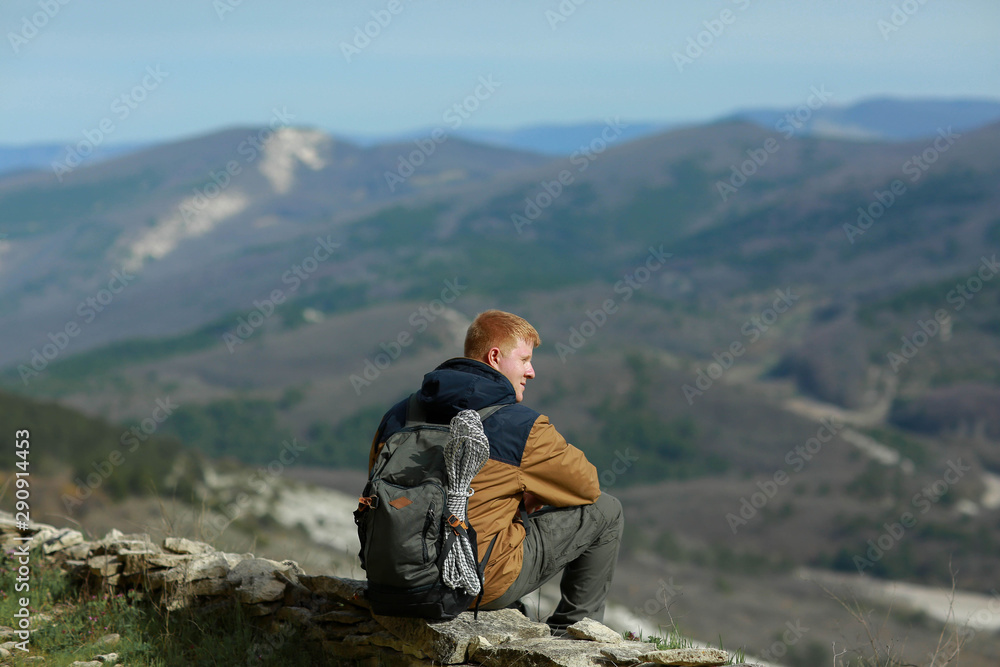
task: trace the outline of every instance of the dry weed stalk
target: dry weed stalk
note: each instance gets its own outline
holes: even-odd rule
[[[879,638],[885,629],[892,610],[891,604],[877,629],[871,619],[874,610],[866,608],[854,594],[850,600],[844,599],[821,583],[817,582],[824,592],[840,604],[865,630],[871,649],[871,655],[865,655],[860,648],[853,651],[847,649],[837,652],[835,642],[832,647],[833,659],[833,667],[899,667],[921,667],[904,661],[900,656],[902,646],[898,650],[893,641],[885,642]],[[925,667],[941,667],[958,666],[962,648],[970,637],[966,625],[958,626],[954,623],[954,603],[957,586],[957,573],[949,564],[951,575],[951,588],[949,594],[949,607],[934,652],[928,655],[930,661]],[[858,661],[838,662],[845,655],[856,651]]]

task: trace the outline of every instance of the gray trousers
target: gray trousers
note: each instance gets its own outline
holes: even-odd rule
[[[561,571],[561,600],[546,622],[554,628],[561,628],[586,618],[603,621],[605,604],[616,565],[624,523],[621,504],[615,497],[603,492],[593,504],[562,508],[545,507],[528,515],[529,529],[523,544],[524,554],[523,565],[519,575],[506,592],[490,603],[483,605],[481,609],[500,609],[510,606],[526,595],[536,590]]]

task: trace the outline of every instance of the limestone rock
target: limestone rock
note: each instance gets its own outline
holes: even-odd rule
[[[122,575],[128,577],[134,576],[140,574],[157,567],[173,567],[173,564],[163,564],[166,562],[162,554],[155,552],[143,550],[123,550],[117,554],[123,562]]]
[[[87,564],[92,574],[103,577],[109,577],[120,572],[122,565],[117,555],[99,555],[88,558]]]
[[[173,584],[183,581],[184,577],[184,572],[176,567],[171,569],[165,569],[149,571],[142,575],[144,583],[149,590],[157,590],[169,584]]]
[[[368,644],[387,648],[391,648],[405,654],[424,659],[431,657],[420,647],[405,641],[394,634],[385,630],[380,630],[364,635],[356,635],[357,639],[345,638],[346,643]]]
[[[231,569],[244,560],[255,558],[253,554],[249,553],[242,554],[222,553],[222,556],[225,558]]]
[[[285,571],[293,573],[296,577],[301,576],[306,574],[295,560],[287,559],[280,562],[285,566],[286,570]]]
[[[117,529],[113,529],[109,531],[101,541],[103,543],[107,542],[108,543],[116,541],[124,537],[123,533]]]
[[[640,655],[640,659],[648,662],[679,667],[709,667],[725,665],[729,658],[728,654],[724,650],[713,648],[687,648],[683,649],[673,649],[658,651],[654,651]]]
[[[302,607],[290,607],[286,606],[278,610],[276,617],[280,620],[289,622],[297,626],[310,624],[314,615],[310,610]]]
[[[103,663],[97,660],[93,660],[91,661],[75,661],[70,664],[70,667],[103,667]]]
[[[46,539],[42,544],[42,552],[47,555],[67,548],[74,545],[84,542],[83,536],[79,531],[68,529],[60,529]]]
[[[546,624],[532,622],[517,610],[511,608],[494,611],[480,611],[478,620],[474,620],[473,612],[464,612],[450,621],[430,622],[416,619],[374,615],[375,620],[409,647],[414,647],[431,659],[448,664],[465,662],[470,642],[481,636],[492,644],[499,644],[518,639],[549,637],[550,631]]]
[[[514,664],[520,667],[592,667],[607,664],[607,658],[601,654],[600,648],[608,645],[586,641],[571,641],[549,638],[533,638],[513,641],[498,645],[481,648],[470,658],[486,667],[509,667]]]
[[[545,624],[531,622],[516,610],[482,611],[476,620],[470,611],[446,622],[372,615],[366,598],[367,584],[362,580],[306,575],[294,560],[278,562],[245,554],[222,553],[206,544],[182,538],[167,538],[161,545],[152,543],[148,535],[128,535],[115,530],[96,542],[85,542],[79,532],[35,523],[26,531],[18,531],[10,515],[0,511],[0,547],[22,534],[34,535],[33,547],[41,547],[42,556],[75,579],[88,578],[106,586],[121,582],[135,588],[135,593],[169,610],[196,606],[200,614],[213,615],[229,609],[236,601],[255,625],[271,632],[299,629],[296,640],[330,648],[332,655],[362,662],[417,667],[447,664],[474,663],[491,667],[583,667],[617,665],[624,667],[657,664],[686,667],[723,665],[729,656],[719,649],[657,650],[653,644],[623,640],[619,634],[597,622],[588,619],[569,627],[565,638],[552,638]],[[118,664],[119,655],[111,652],[121,639],[114,633],[95,642],[102,654],[74,666],[95,667]],[[10,656],[16,632],[11,628],[0,627],[0,662],[7,662]],[[26,656],[21,660],[45,663],[46,657]],[[36,624],[50,622],[44,614],[33,617]]]
[[[123,551],[129,550],[134,551],[159,551],[159,547],[154,543],[148,534],[124,534],[116,529],[112,529],[106,536],[97,542],[95,546],[100,553],[109,554],[117,554]]]
[[[69,559],[72,560],[86,560],[91,554],[93,550],[93,544],[89,542],[82,542],[63,549],[61,553]]]
[[[183,588],[188,595],[195,596],[215,596],[227,594],[233,590],[231,584],[224,578],[206,578],[190,582]]]
[[[62,530],[46,524],[41,524],[31,523],[25,533],[32,535],[31,548],[34,548],[59,534]]]
[[[328,641],[321,642],[325,653],[337,656],[338,659],[346,659],[366,661],[358,664],[370,664],[389,665],[402,667],[415,664],[432,664],[428,661],[414,656],[404,654],[392,648],[375,644],[368,640],[368,635],[362,636],[353,636],[332,642]],[[389,637],[388,633],[384,634]]]
[[[614,664],[622,666],[627,665],[633,665],[643,662],[638,656],[657,650],[654,644],[645,642],[627,641],[624,643],[611,645],[600,649],[601,654],[610,659]]]
[[[184,568],[185,580],[189,582],[205,579],[226,577],[230,571],[230,567],[228,562],[222,554],[214,553],[199,556],[187,563]]]
[[[164,539],[163,544],[163,548],[168,551],[177,554],[186,554],[191,555],[207,553],[216,551],[210,545],[200,542],[198,542],[184,538],[169,537]]]
[[[261,558],[252,558],[241,561],[228,573],[227,580],[236,587],[236,592],[240,601],[245,604],[256,604],[264,602],[271,602],[279,599],[284,595],[286,584],[276,579],[274,575],[274,571],[281,571],[288,575],[290,569],[281,563]]]
[[[330,597],[335,597],[361,607],[371,608],[365,597],[367,586],[367,581],[321,575],[305,575],[299,577],[299,582],[315,594]]]
[[[145,553],[135,556],[144,561],[149,567],[166,568],[173,568],[183,566],[195,558],[193,555],[162,553],[156,554]]]
[[[349,636],[367,634],[383,631],[382,626],[372,619],[352,625],[342,624],[324,624],[314,626],[325,639],[342,639]]]
[[[617,632],[599,622],[589,618],[584,619],[567,627],[567,634],[574,638],[614,644],[617,643],[624,643],[624,638]]]
[[[341,624],[350,625],[359,623],[371,619],[370,614],[359,611],[354,608],[343,608],[341,609],[335,609],[315,616],[313,620],[319,623],[331,622]]]
[[[467,650],[467,659],[471,659],[471,656],[475,655],[479,650],[488,648],[492,646],[492,643],[486,638],[480,635],[470,640]]]

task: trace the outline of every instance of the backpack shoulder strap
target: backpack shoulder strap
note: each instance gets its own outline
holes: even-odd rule
[[[485,421],[488,417],[507,405],[508,404],[497,404],[499,405],[494,405],[483,408],[477,411],[480,417],[481,421]]]

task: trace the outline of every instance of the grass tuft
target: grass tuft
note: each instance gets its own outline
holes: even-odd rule
[[[0,553],[0,626],[18,627],[16,612],[21,608],[19,598],[28,597],[33,631],[25,652],[14,648],[8,665],[39,664],[28,660],[41,658],[46,666],[67,667],[76,661],[89,661],[102,654],[118,653],[119,663],[137,667],[210,667],[353,664],[352,660],[322,654],[313,644],[296,640],[298,631],[287,627],[261,627],[258,619],[248,617],[236,601],[228,598],[208,609],[167,612],[142,600],[140,592],[133,590],[124,593],[92,590],[74,583],[57,566],[45,562],[37,551],[32,552],[28,592],[16,592],[19,564],[11,550]],[[120,635],[119,642],[111,647],[100,641],[111,634]]]

